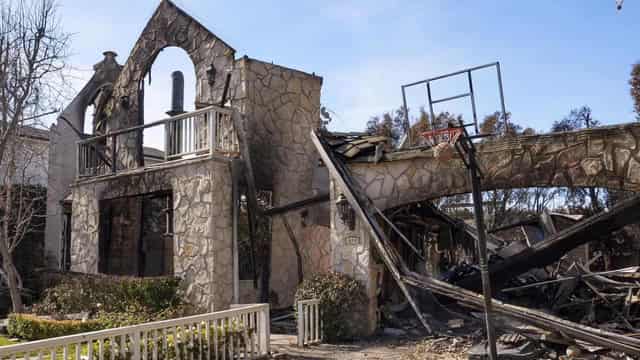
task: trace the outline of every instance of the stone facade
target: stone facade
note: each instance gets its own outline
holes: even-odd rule
[[[72,270],[87,273],[97,273],[99,258],[100,212],[99,201],[103,200],[167,190],[173,193],[173,203],[174,275],[186,280],[188,300],[205,310],[226,309],[231,302],[233,293],[232,263],[232,191],[230,162],[222,160],[206,159],[202,160],[193,160],[167,167],[137,171],[131,174],[123,174],[105,178],[79,182],[73,186],[72,255]]]
[[[640,190],[640,124],[632,124],[597,128],[578,131],[519,137],[486,142],[478,145],[479,157],[485,173],[482,183],[484,190],[519,187],[592,186],[634,191]],[[360,186],[379,208],[384,209],[431,198],[470,192],[470,184],[466,168],[459,159],[442,161],[434,157],[431,149],[420,153],[414,151],[389,153],[384,161],[377,164],[353,162],[349,164],[354,177]]]
[[[313,170],[318,160],[309,137],[310,131],[320,125],[320,95],[322,79],[314,75],[246,57],[235,59],[235,50],[214,35],[168,0],[163,0],[147,24],[113,84],[113,90],[96,110],[96,121],[99,131],[105,132],[140,125],[143,110],[143,80],[159,52],[166,47],[175,46],[186,51],[194,64],[196,77],[196,108],[220,104],[227,75],[231,75],[230,89],[227,95],[231,108],[240,113],[247,123],[242,125],[247,129],[248,142],[258,189],[272,191],[272,206],[279,206],[315,195],[312,186]],[[117,136],[117,168],[136,172],[136,175],[96,182],[82,181],[73,188],[73,237],[72,262],[75,270],[96,272],[98,200],[114,196],[113,192],[125,191],[130,195],[142,194],[150,188],[173,189],[175,203],[183,184],[175,170],[155,169],[150,176],[140,166],[140,137],[134,133]],[[280,219],[274,219],[272,229],[272,242],[270,290],[277,295],[272,304],[276,308],[292,305],[297,282],[297,257],[287,232]],[[284,214],[304,252],[303,259],[318,259],[312,265],[302,264],[311,275],[314,269],[328,269],[328,228],[305,222],[302,211]],[[221,301],[204,299],[206,279],[211,272],[180,269],[181,263],[201,263],[189,258],[196,257],[199,248],[176,238],[176,272],[197,288],[190,292],[198,302],[217,305],[229,303],[223,291]],[[232,257],[227,252],[232,237],[231,233],[220,232],[213,243],[206,246],[205,256],[212,256],[231,261]],[[194,216],[202,216],[200,207],[187,211],[174,213],[176,232]],[[227,196],[218,194],[225,191],[218,176],[230,176],[223,181],[230,182],[232,177],[226,172],[215,175],[207,197]],[[232,267],[230,263],[224,276],[214,282],[232,278]],[[254,292],[243,286],[241,290],[243,298],[251,297]],[[144,186],[126,185],[131,181],[140,181]],[[213,217],[212,222],[222,221],[216,215],[204,214]],[[212,159],[202,159],[205,168],[211,166],[207,162]],[[123,186],[128,190],[105,190]],[[212,249],[217,247],[222,251],[219,255]],[[112,145],[109,140],[107,144],[107,152]],[[209,292],[209,296],[219,296],[214,292]]]
[[[178,47],[186,51],[194,65],[196,77],[196,108],[220,103],[222,97],[227,73],[233,70],[235,50],[214,35],[198,22],[169,1],[163,0],[148,22],[133,48],[113,88],[113,92],[103,109],[99,109],[99,115],[106,120],[106,131],[130,127],[141,124],[142,94],[139,90],[141,82],[150,69],[159,52],[168,47]],[[134,134],[127,136],[120,136],[118,148],[119,168],[136,168],[139,162],[137,148],[140,139]]]
[[[353,314],[350,320],[355,331],[365,335],[373,334],[377,325],[377,280],[380,266],[374,261],[371,237],[367,229],[361,222],[361,218],[356,218],[355,225],[352,230],[339,218],[336,206],[336,199],[342,192],[335,182],[331,181],[330,189],[331,199],[330,207],[331,215],[330,221],[331,225],[330,239],[331,255],[331,270],[351,276],[363,284],[368,298],[368,303],[363,305],[357,313]]]
[[[324,273],[331,270],[331,261],[330,232],[330,228],[322,225],[314,225],[303,228],[302,232],[301,253],[303,261],[303,270],[305,278],[308,278],[320,273]]]
[[[235,62],[238,74],[233,76],[240,82],[233,97],[232,104],[239,111],[245,114],[248,121],[247,127],[252,161],[258,188],[272,191],[273,206],[279,206],[313,196],[312,186],[313,170],[317,161],[317,156],[308,134],[320,125],[320,95],[322,79],[314,75],[245,57]],[[275,307],[284,307],[292,304],[297,282],[297,272],[291,270],[297,268],[297,260],[293,246],[281,221],[276,218],[272,222],[271,290],[277,294],[278,300],[271,305]],[[299,211],[285,214],[301,247],[308,248],[315,238],[305,236],[305,231],[302,225],[303,220]]]

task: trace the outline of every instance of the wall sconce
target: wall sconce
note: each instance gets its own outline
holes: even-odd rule
[[[336,206],[339,218],[348,228],[350,230],[355,230],[355,213],[344,194],[340,194],[336,200]]]
[[[215,84],[216,70],[213,64],[211,64],[209,68],[206,71],[206,72],[208,83],[211,87],[212,86]]]
[[[122,108],[127,109],[128,109],[130,104],[130,100],[128,95],[124,95],[120,97],[120,103]]]

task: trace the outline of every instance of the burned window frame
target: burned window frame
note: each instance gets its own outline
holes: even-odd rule
[[[174,273],[174,262],[175,248],[173,228],[173,192],[170,190],[161,190],[147,193],[104,199],[99,201],[99,218],[98,263],[98,272],[103,274],[133,276],[139,277],[158,276],[172,276]],[[113,206],[115,202],[124,200],[127,199],[140,199],[139,217],[140,221],[133,221],[138,228],[134,242],[137,255],[135,257],[136,262],[134,271],[123,272],[113,268],[112,258],[116,258],[111,255],[114,232],[114,226],[113,222],[114,218]],[[160,198],[165,198],[165,207],[161,210],[164,214],[164,228],[166,231],[161,236],[171,236],[169,243],[171,244],[169,253],[163,253],[162,258],[164,270],[157,274],[149,274],[146,270],[146,254],[144,251],[145,221],[154,217],[145,215],[145,203]],[[170,264],[165,263],[166,259],[170,259]]]

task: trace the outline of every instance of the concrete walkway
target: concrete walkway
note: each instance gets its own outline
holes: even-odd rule
[[[296,346],[296,337],[293,335],[285,335],[271,334],[271,350],[277,358],[284,359],[300,360],[313,359],[328,359],[349,360],[353,359],[382,360],[398,360],[402,358],[402,355],[411,350],[415,344],[413,341],[400,341],[397,339],[386,340],[382,339],[372,340],[349,344],[320,344],[301,348]]]

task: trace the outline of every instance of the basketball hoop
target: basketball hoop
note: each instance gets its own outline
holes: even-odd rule
[[[455,128],[445,128],[426,131],[421,134],[426,140],[427,144],[431,146],[433,150],[434,156],[440,160],[445,161],[451,159],[456,154],[455,145],[463,132],[462,128],[457,127]]]

